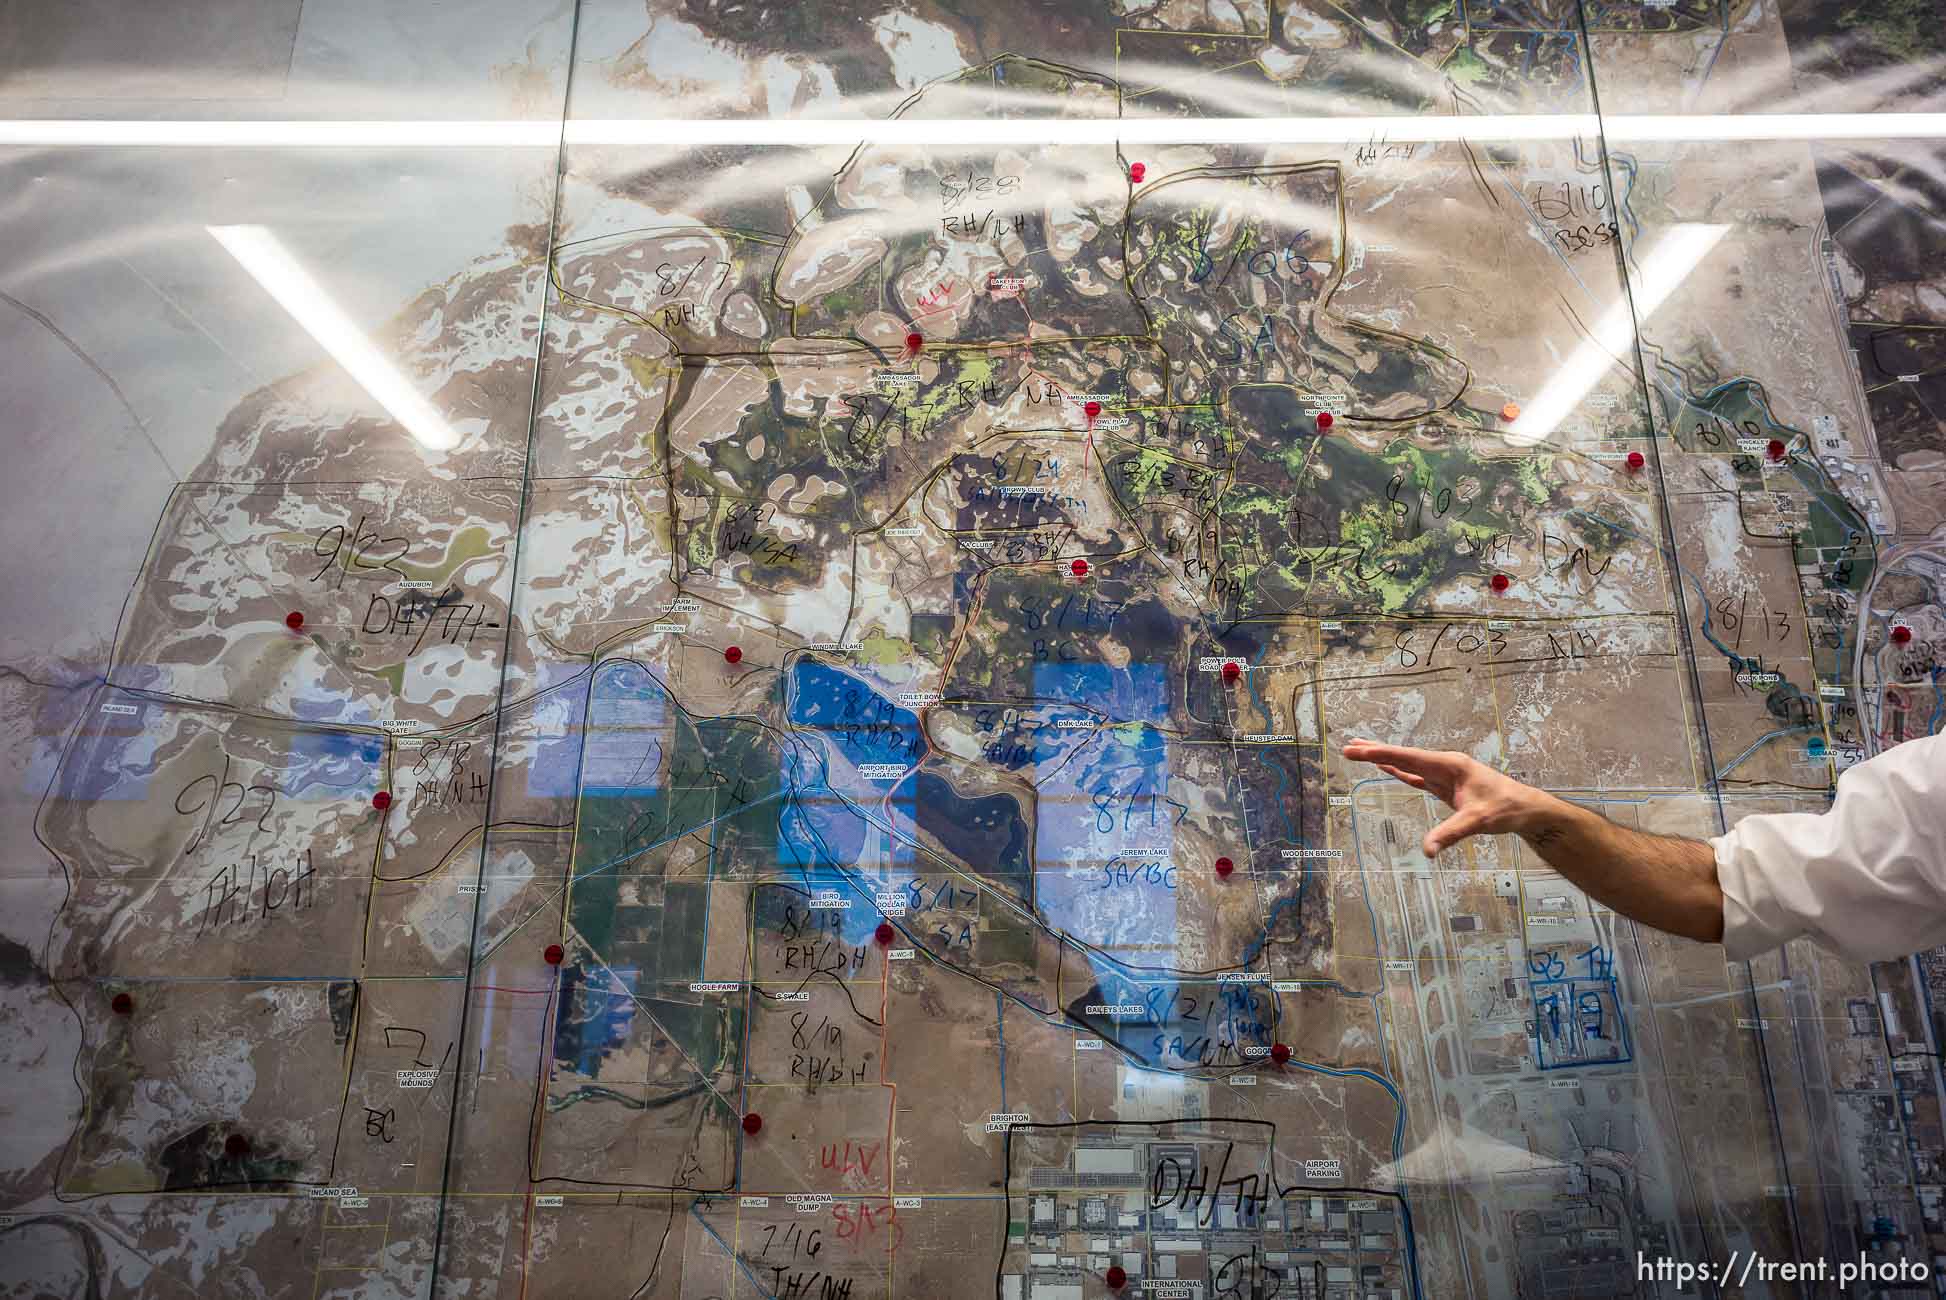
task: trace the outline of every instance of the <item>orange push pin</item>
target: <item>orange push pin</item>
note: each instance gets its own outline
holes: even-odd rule
[[[1519,405],[1509,401],[1501,409],[1500,414],[1503,421],[1511,423],[1517,420],[1522,412]]]

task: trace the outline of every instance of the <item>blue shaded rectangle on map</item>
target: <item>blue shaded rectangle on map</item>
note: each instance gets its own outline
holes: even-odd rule
[[[1170,694],[1164,665],[1140,662],[1121,669],[1098,661],[1052,662],[1034,665],[1033,692],[1036,701],[1079,705],[1119,722],[1147,722],[1160,725],[1167,721]]]
[[[644,796],[659,790],[672,735],[669,702],[660,684],[637,664],[615,663],[599,669],[588,709],[580,784],[582,794],[591,797]]]
[[[579,778],[587,712],[585,692],[571,684],[587,669],[561,664],[543,664],[535,674],[541,684],[532,707],[535,752],[527,771],[527,794],[536,798],[565,798],[574,795]]]

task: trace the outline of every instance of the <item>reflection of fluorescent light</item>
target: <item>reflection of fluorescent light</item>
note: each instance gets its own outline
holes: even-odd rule
[[[0,145],[168,147],[273,147],[278,148],[557,147],[560,122],[527,121],[260,121],[25,120],[0,120]]]
[[[1613,142],[1774,140],[1809,140],[1931,138],[1946,136],[1946,113],[1845,114],[1626,115],[1603,118],[1605,138]]]
[[[601,119],[478,121],[258,121],[0,120],[0,146],[117,147],[432,148],[555,149],[558,144],[655,146],[673,151],[721,145],[854,146],[863,141],[893,145],[1193,144],[1198,143],[1318,144],[1343,146],[1376,138],[1392,142],[1581,140],[1601,135],[1616,143],[1769,140],[1856,140],[1946,137],[1946,113],[1887,113],[1883,114],[1595,115],[1360,116],[1356,117],[1014,119]]]
[[[654,145],[679,140],[684,148],[745,144],[854,147],[862,141],[895,147],[944,144],[1036,146],[1050,144],[1074,145],[1238,143],[1247,144],[1320,144],[1347,147],[1375,138],[1398,143],[1462,140],[1557,140],[1595,136],[1600,122],[1592,115],[1430,116],[1213,118],[1142,117],[1087,119],[858,119],[694,120],[677,123],[649,120],[569,120],[564,128],[565,143],[587,145]]]
[[[903,119],[886,120],[720,119],[675,122],[647,120],[568,120],[562,137],[567,144],[664,144],[678,139],[684,147],[745,144],[853,146],[863,140],[891,145],[967,144],[1171,144],[1222,143],[1350,145],[1375,138],[1389,142],[1578,140],[1604,134],[1612,141],[1672,141],[1909,138],[1946,137],[1946,113],[1598,117],[1591,114],[1536,115],[1219,118],[1130,117],[1093,120],[1022,118],[990,121]]]
[[[1617,299],[1598,321],[1590,338],[1584,338],[1549,382],[1506,431],[1509,443],[1528,446],[1547,439],[1634,341],[1638,317],[1644,323],[1731,228],[1726,225],[1682,224],[1672,227],[1652,248],[1636,256],[1643,272],[1634,283],[1632,300],[1625,295]]]
[[[421,444],[438,451],[454,446],[460,437],[409,380],[379,350],[266,228],[259,226],[207,226],[208,231],[311,336],[358,383]]]

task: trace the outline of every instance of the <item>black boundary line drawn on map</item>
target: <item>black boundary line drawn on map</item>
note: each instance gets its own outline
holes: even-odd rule
[[[0,1227],[0,1237],[35,1227],[52,1227],[68,1233],[80,1244],[84,1256],[85,1288],[82,1294],[83,1300],[105,1300],[101,1280],[107,1265],[106,1252],[100,1239],[98,1226],[77,1216],[49,1213],[28,1212],[10,1217],[11,1221]],[[126,1242],[117,1242],[122,1248],[134,1254],[152,1269],[157,1267],[154,1260],[133,1250]]]
[[[69,1071],[82,1101],[56,1167],[52,1195],[66,1205],[117,1196],[163,1196],[238,1189],[269,1192],[277,1188],[329,1186],[329,1170],[321,1180],[285,1179],[227,1179],[186,1185],[76,1193],[65,1188],[77,1156],[76,1145],[91,1119],[94,1091],[81,1076],[82,1063],[104,1044],[89,1042],[85,1018],[62,986],[69,981],[94,986],[116,983],[118,977],[81,974],[57,979],[50,966],[54,933],[74,894],[73,874],[65,858],[45,841],[40,822],[91,717],[99,716],[99,702],[110,693],[140,699],[172,712],[215,715],[223,725],[210,727],[221,743],[229,725],[239,721],[261,723],[303,734],[380,735],[359,728],[299,722],[159,692],[137,690],[102,681],[78,715],[50,775],[34,820],[35,839],[63,870],[64,898],[51,919],[42,964],[51,990],[77,1019],[77,1049]],[[334,1168],[349,1091],[357,1027],[355,1018],[346,1043],[344,1089],[339,1101],[331,1161]],[[350,975],[342,978],[321,977],[312,982],[335,986],[348,983],[355,989],[354,1008],[362,1001],[363,981]],[[276,976],[231,976],[233,983],[275,983]],[[371,883],[354,870],[335,877],[350,882]],[[367,937],[361,933],[361,963]],[[369,911],[375,890],[366,893]]]
[[[481,822],[492,825],[512,658],[522,540],[533,495],[535,438],[548,351],[551,296],[543,290],[533,356],[519,496],[508,564],[508,598],[493,735],[486,767],[490,776]],[[459,1001],[459,1022],[455,1036],[457,1061],[449,1093],[447,1135],[440,1149],[441,1170],[435,1221],[426,1257],[428,1297],[438,1296],[452,1182],[457,1161],[454,1145],[458,1134],[475,976],[480,963],[479,942],[485,896],[485,875],[492,852],[489,834],[481,834],[466,947],[466,965]],[[575,0],[570,18],[559,131],[555,145],[546,257],[551,266],[566,196],[567,126],[570,117],[582,13],[582,4]],[[485,1082],[476,1070],[473,1083],[476,1095]]]
[[[483,823],[481,852],[482,852],[481,872],[484,872],[487,853],[486,837],[494,829],[494,824],[489,821]],[[503,706],[492,711],[491,716],[493,716],[495,721],[496,743],[497,748],[498,735],[506,706],[503,701]],[[530,406],[529,432],[530,450],[529,461],[526,472],[531,476],[531,442],[533,434],[533,429],[532,429],[534,417],[532,408]],[[435,1248],[433,1260],[433,1278],[435,1286],[437,1282],[438,1259],[437,1248],[437,1237],[435,1237]],[[521,508],[524,514],[526,507],[526,503],[529,492],[523,488]],[[558,197],[560,186],[560,168],[557,160],[556,190]],[[557,196],[554,226],[558,227],[559,221],[559,200]],[[519,544],[519,529],[517,528],[515,534],[515,539],[514,543],[516,550],[515,562],[518,558],[517,552]],[[505,659],[503,655],[502,682],[502,690],[503,696],[505,689]],[[572,53],[573,45],[573,41],[571,36],[570,47],[570,79],[572,74],[573,57]],[[445,1154],[446,1163],[449,1170],[452,1162],[452,1157],[450,1149]],[[444,1193],[442,1189],[441,1202],[441,1223],[443,1228],[444,1208]],[[478,916],[478,912],[480,905],[476,898],[475,907],[475,924],[477,930]],[[463,1005],[462,1012],[462,1024],[461,1031],[464,1035],[465,1028],[464,1024],[464,1020],[467,1010]],[[471,967],[473,960],[473,954],[469,949],[469,981],[471,973]],[[540,346],[543,351],[545,350],[545,343],[544,339],[545,331],[543,326],[543,340]],[[511,618],[509,624],[508,637],[511,638]],[[51,947],[52,939],[52,930],[50,927],[50,933],[49,944]],[[457,1095],[458,1081],[456,1078],[455,1083],[455,1089]],[[61,864],[65,873],[66,869],[66,865],[63,861]],[[550,239],[553,236],[554,230],[550,229]],[[578,24],[578,7],[577,5],[576,19]],[[457,1107],[456,1105],[452,1108],[456,1113]],[[57,862],[60,862],[59,856],[56,855]],[[57,919],[60,913],[57,911],[56,915]],[[46,848],[44,840],[42,846]],[[914,99],[916,100],[917,94],[915,93]],[[71,881],[70,883],[70,894],[71,892]],[[994,62],[998,63],[998,58]],[[963,73],[955,75],[965,75]],[[855,588],[854,590],[854,600],[855,598]],[[532,482],[531,478],[527,481]],[[538,385],[538,377],[536,381]],[[76,1012],[78,1020],[78,1012]]]
[[[1671,597],[1675,603],[1678,655],[1694,701],[1696,730],[1708,783],[1705,788],[1719,832],[1728,827],[1708,725],[1703,693],[1680,574],[1680,553],[1667,491],[1655,421],[1656,407],[1650,385],[1651,364],[1643,346],[1643,317],[1635,302],[1634,285],[1627,268],[1628,245],[1618,238],[1614,249],[1624,302],[1628,304],[1634,353],[1632,367],[1648,424],[1645,439],[1657,489],[1655,496],[1661,527],[1660,545],[1666,550]],[[1773,1153],[1785,1186],[1793,1181],[1774,1085],[1766,1025],[1756,992],[1758,984],[1747,961],[1744,968],[1745,1005],[1755,1020],[1759,1068],[1765,1090]],[[1592,52],[1585,0],[1576,0],[1575,9],[1588,92],[1595,115],[1600,171],[1612,196],[1625,192],[1617,188]],[[1809,1257],[1795,1197],[1786,1197],[1784,1206],[1792,1244],[1799,1257]],[[1691,1204],[1700,1208],[1709,1203],[1697,1197],[1693,1171],[1687,1162],[1679,1162]],[[1667,1115],[1678,1151],[1683,1145],[1680,1113],[1671,1107]],[[1658,1020],[1650,1016],[1658,1057],[1665,1054]],[[1780,954],[1781,974],[1790,977],[1788,959]],[[1630,927],[1637,946],[1637,962],[1641,965],[1640,936]],[[1696,1228],[1699,1234],[1706,1232],[1699,1213]]]
[[[995,1263],[994,1299],[1003,1300],[1003,1281],[1005,1262],[1009,1247],[1008,1226],[1012,1220],[1012,1142],[1014,1133],[1059,1132],[1093,1128],[1107,1130],[1126,1128],[1160,1130],[1192,1125],[1232,1124],[1269,1129],[1266,1141],[1266,1168],[1270,1192],[1280,1200],[1295,1195],[1358,1196],[1384,1198],[1396,1202],[1400,1211],[1408,1274],[1414,1300],[1422,1296],[1416,1249],[1416,1237],[1405,1193],[1345,1184],[1336,1185],[1280,1184],[1276,1181],[1276,1123],[1268,1120],[1217,1115],[1187,1119],[1151,1121],[1115,1120],[1092,1120],[1009,1123],[1004,1130],[1003,1179],[1004,1208],[1000,1245]]]
[[[76,1146],[87,1119],[91,1090],[81,1076],[82,1061],[92,1056],[87,1020],[53,971],[52,960],[55,935],[74,894],[74,876],[66,859],[46,839],[41,828],[46,812],[89,719],[98,716],[98,702],[109,691],[139,694],[163,703],[172,703],[171,697],[157,693],[129,692],[111,683],[115,651],[121,644],[134,604],[148,574],[149,561],[162,543],[163,527],[171,515],[166,501],[153,526],[149,543],[124,596],[110,643],[110,657],[101,679],[78,712],[52,762],[47,783],[36,806],[31,824],[35,840],[61,870],[63,889],[61,901],[50,916],[47,934],[42,946],[41,965],[50,991],[75,1019],[77,1047],[68,1073],[82,1102],[55,1165],[51,1194],[59,1204],[76,1204],[115,1194],[109,1192],[81,1194],[65,1191],[66,1172],[77,1157]],[[194,705],[218,712],[242,713],[232,707]],[[82,981],[93,984],[93,977],[81,976]]]
[[[539,1172],[535,1165],[545,1118],[545,1100],[554,1060],[552,1030],[545,1021],[541,1030],[541,1064],[535,1086],[535,1099],[530,1107],[525,1152],[530,1185],[557,1183],[619,1191],[656,1191],[710,1196],[732,1193],[741,1181],[740,1157],[733,1153],[728,1185],[715,1189],[678,1184],[639,1183],[617,1180],[592,1180]],[[596,684],[601,671],[615,665],[631,667],[652,681],[664,700],[695,730],[695,722],[746,724],[790,745],[803,743],[753,714],[698,714],[690,711],[652,666],[622,654],[601,660],[589,670],[583,705],[584,740],[577,748],[576,790],[580,790],[587,749],[585,738]],[[698,834],[706,827],[697,825],[655,842],[629,846],[625,852],[582,873],[575,872],[571,846],[565,882],[569,887],[575,878],[609,871],[674,842]],[[735,1113],[693,1060],[698,1084],[660,1097],[661,1102],[677,1101],[700,1090],[717,1097],[727,1112]],[[673,1042],[679,1041],[631,994],[637,1013]],[[710,819],[709,827],[760,802],[748,799]],[[565,895],[559,907],[559,933],[564,940],[569,934],[569,910]],[[561,975],[557,970],[549,1004],[558,993]],[[699,1118],[699,1123],[709,1122],[707,1107]]]
[[[1171,1067],[1145,1060],[1115,1034],[1072,1012],[1070,1003],[1059,1000],[1059,979],[1065,964],[1056,964],[1056,1006],[1046,1009],[1026,1000],[1022,995],[932,950],[926,943],[914,936],[915,951],[931,963],[976,982],[1023,1008],[1047,1025],[1074,1033],[1098,1036],[1133,1067],[1152,1073],[1195,1077],[1264,1068],[1272,1064],[1267,1053],[1247,1058],[1238,1052],[1238,1061]],[[1004,890],[995,889],[982,879],[980,889],[1020,915],[1021,920],[1052,938],[1060,951],[1072,950],[1086,959],[1091,954],[1116,967],[1183,982],[1196,980],[1221,985],[1221,974],[1247,969],[1236,965],[1192,973],[1165,968],[1135,968],[1066,931],[1053,929],[1040,914]],[[858,878],[844,867],[834,867],[849,888],[874,907],[877,901]],[[897,836],[896,829],[889,829],[833,789],[834,794],[870,825]],[[1368,996],[1334,981],[1323,981],[1319,987],[1333,987],[1343,996]],[[1284,1012],[1275,990],[1268,992],[1273,1024]],[[902,917],[887,917],[897,931],[912,935]],[[1168,1023],[1143,1021],[1132,1027],[1147,1030]],[[822,836],[807,823],[807,832],[822,845]],[[1341,1067],[1315,1066],[1334,1073]],[[912,841],[917,850],[929,852],[924,845]],[[800,862],[800,872],[810,869]]]

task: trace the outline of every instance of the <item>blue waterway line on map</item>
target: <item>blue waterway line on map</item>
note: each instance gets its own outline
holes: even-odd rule
[[[1366,911],[1371,923],[1375,953],[1381,951],[1376,909],[1371,904],[1369,878],[1359,849],[1356,794],[1364,785],[1390,782],[1390,777],[1375,776],[1353,783],[1351,791],[1352,856],[1357,865]],[[1412,1226],[1409,1202],[1405,1192],[1397,1193],[1404,1227],[1412,1292],[1415,1300],[1423,1296],[1418,1267],[1415,1235]],[[1390,1070],[1389,1050],[1384,1013],[1385,1002],[1375,992],[1371,995],[1378,1029],[1382,1063]],[[1403,1098],[1388,1084],[1387,1089],[1395,1098],[1399,1113],[1393,1140],[1393,1159],[1395,1163],[1400,1159],[1407,1108]]]
[[[805,875],[828,868],[845,884],[868,899],[874,897],[874,891],[855,875],[855,870],[833,857],[816,828],[807,826],[804,830],[822,856],[822,862],[806,862],[792,850],[798,870]],[[1134,983],[1161,982],[1148,977],[1162,976],[1178,983],[1216,983],[1213,978],[1188,978],[1170,969],[1137,967],[1107,953],[1090,949],[1087,954],[1090,962],[1098,962]],[[1077,1026],[1014,995],[1009,995],[1017,1003],[1049,1024],[1079,1035],[1086,1035],[1092,1032],[1084,1026]],[[1303,980],[1304,984],[1332,988],[1345,996],[1358,997],[1376,997],[1373,993],[1348,988],[1337,980]],[[868,812],[853,805],[841,793],[834,791],[853,813],[869,823],[873,820]],[[1137,1059],[1135,1068],[1176,1076],[1182,1072],[1149,1065]],[[935,959],[955,970],[960,969],[934,953]],[[1375,918],[1373,924],[1375,943],[1377,939]],[[779,793],[794,796],[796,791]],[[904,928],[895,918],[894,924]]]
[[[1304,1070],[1334,1077],[1355,1077],[1376,1083],[1384,1089],[1394,1102],[1397,1111],[1392,1142],[1392,1157],[1396,1162],[1401,1156],[1408,1111],[1402,1095],[1388,1077],[1362,1068],[1343,1070],[1293,1059],[1292,1063]],[[801,820],[800,825],[824,863],[806,863],[800,857],[798,864],[801,872],[828,866],[851,887],[870,894],[854,875],[854,869],[830,854],[817,827]],[[1080,1034],[1086,1032],[1085,1026],[1075,1026],[1016,997],[1013,999],[1047,1023]],[[1389,1051],[1383,1036],[1383,1003],[1373,994],[1351,994],[1372,997],[1381,1032],[1382,1058],[1389,1070]],[[1105,953],[1091,953],[1090,957],[1104,962],[1107,966],[1138,975],[1143,972]],[[1379,942],[1375,911],[1370,908],[1369,881],[1361,865],[1361,887],[1365,892],[1375,945]],[[1417,1273],[1416,1247],[1408,1231],[1408,1254],[1412,1264],[1414,1296],[1422,1294]],[[874,821],[867,812],[854,804],[840,792],[832,790],[854,815],[870,824]],[[1175,1076],[1182,1072],[1145,1064],[1138,1057],[1134,1063],[1136,1069]],[[1401,1193],[1399,1202],[1409,1222],[1409,1210]],[[1004,990],[996,989],[996,1000],[1006,997]],[[1334,983],[1343,993],[1352,993]],[[791,790],[793,802],[797,792]],[[798,857],[793,847],[791,856]]]
[[[1392,1144],[1392,1157],[1395,1163],[1401,1157],[1407,1112],[1403,1097],[1387,1077],[1364,1069],[1339,1070],[1293,1059],[1291,1063],[1302,1069],[1336,1077],[1357,1077],[1379,1084],[1392,1098],[1397,1109]],[[833,871],[846,883],[870,898],[871,892],[854,876],[854,870],[830,855],[816,826],[803,822],[803,829]],[[1405,1232],[1409,1268],[1415,1300],[1423,1296],[1409,1206],[1405,1193],[1397,1193]],[[1079,1036],[1089,1032],[1086,1026],[1077,1026],[996,987],[996,998],[1009,997],[1049,1025]],[[1375,1017],[1379,1028],[1382,1059],[1389,1071],[1389,1049],[1385,1041],[1383,1003],[1375,994],[1352,995],[1373,997]],[[1376,946],[1378,939],[1376,916],[1370,905],[1369,883],[1361,864],[1360,875]],[[1131,1063],[1138,1070],[1180,1077],[1182,1072],[1149,1065],[1136,1056]],[[855,815],[873,825],[870,815],[836,790],[832,791]],[[1109,965],[1131,971],[1135,969],[1105,954],[1090,953],[1091,959],[1100,958]],[[824,864],[808,864],[798,858],[798,869],[806,873]],[[954,971],[960,969],[936,953],[933,958]],[[742,1099],[747,1102],[747,1080],[742,1089]],[[1333,982],[1342,992],[1352,992]],[[789,792],[794,800],[796,791]]]
[[[739,1252],[735,1251],[700,1213],[701,1198],[692,1199],[690,1212],[695,1219],[727,1255],[735,1259],[739,1269],[757,1289],[760,1294],[772,1295],[757,1278]]]
[[[1695,588],[1699,604],[1702,610],[1702,620],[1699,629],[1708,641],[1735,666],[1741,664],[1740,656],[1722,643],[1715,635],[1711,611],[1705,590],[1698,577],[1678,563],[1677,570],[1681,577],[1689,581]]]
[[[1699,629],[1705,638],[1735,667],[1741,667],[1742,658],[1738,653],[1723,644],[1714,633],[1712,613],[1705,590],[1698,577],[1680,562],[1680,558],[1671,551],[1665,550],[1659,540],[1650,538],[1619,522],[1579,509],[1568,511],[1569,517],[1583,516],[1654,548],[1665,556],[1679,577],[1688,580],[1695,588],[1702,613]]]
[[[1262,712],[1271,731],[1276,731],[1275,720],[1268,705],[1262,697],[1256,672],[1252,671],[1247,676],[1247,683],[1252,699]],[[1262,659],[1270,647],[1266,644],[1259,646],[1250,663],[1253,670],[1262,667]]]
[[[1823,500],[1822,495],[1826,489],[1806,480],[1800,470],[1801,461],[1793,463],[1793,472],[1805,486],[1814,492],[1810,499],[1810,504],[1825,511],[1849,532],[1858,532],[1861,540],[1872,540],[1872,533],[1864,519],[1848,520]],[[1876,560],[1876,543],[1873,539],[1873,552]],[[1835,484],[1828,489],[1836,496]],[[1795,431],[1790,431],[1797,436],[1803,436]]]
[[[1289,772],[1287,768],[1278,765],[1279,785],[1274,794],[1277,809],[1284,823],[1290,839],[1299,847],[1305,847],[1303,839],[1290,819],[1280,800],[1289,787]]]
[[[1353,860],[1357,863],[1361,887],[1374,941],[1373,952],[1380,951],[1382,942],[1378,931],[1376,910],[1371,903],[1368,873],[1357,847],[1358,841],[1356,791],[1365,784],[1388,782],[1386,777],[1372,777],[1353,784],[1351,811]],[[1399,1114],[1394,1134],[1393,1157],[1395,1161],[1400,1157],[1407,1108],[1403,1098],[1387,1080],[1380,1080],[1398,1104]],[[1388,1072],[1391,1068],[1384,1022],[1384,1001],[1377,996],[1377,989],[1371,995],[1378,1027],[1383,1062]],[[1415,1296],[1419,1293],[1415,1254],[1413,1274]],[[1400,1200],[1403,1207],[1406,1198],[1401,1192]]]
[[[1626,221],[1632,235],[1640,239],[1640,224],[1631,207],[1632,190],[1638,173],[1636,161],[1632,154],[1610,153],[1610,159],[1623,168],[1627,178],[1627,187],[1622,195],[1613,199],[1615,209]]]
[[[1843,501],[1843,497],[1816,457],[1805,457],[1790,461],[1790,468],[1801,484],[1812,490],[1811,504],[1824,510],[1847,531],[1859,533],[1861,540],[1871,541],[1875,563],[1877,554],[1877,542],[1863,518],[1848,520],[1822,500],[1821,493],[1828,490]],[[1792,439],[1809,437],[1804,431],[1785,424],[1776,418],[1763,383],[1752,376],[1737,376],[1713,386],[1697,399],[1688,399],[1679,392],[1675,395],[1686,404],[1697,405],[1710,400],[1733,388],[1741,386],[1752,389],[1761,403],[1764,415],[1771,427]],[[1805,479],[1804,468],[1808,463],[1826,482],[1821,485]]]
[[[1753,755],[1756,751],[1775,739],[1812,730],[1807,724],[1773,730],[1754,741],[1743,752],[1716,773],[1715,779],[1721,781],[1734,769]]]
[[[1294,897],[1281,900],[1266,917],[1262,933],[1241,955],[1241,964],[1248,968],[1267,948],[1276,924],[1283,911],[1293,907],[1301,911],[1311,872],[1308,862],[1300,866],[1299,890]],[[1289,782],[1289,771],[1279,763],[1277,767],[1280,780],[1273,802],[1285,823],[1289,838],[1300,848],[1308,847],[1283,808],[1281,797]],[[1251,693],[1271,729],[1275,730],[1276,721],[1268,705],[1261,696],[1256,672],[1248,675]],[[1267,645],[1260,647],[1252,661],[1253,669],[1261,666],[1261,662],[1268,649]],[[1266,761],[1260,756],[1258,761]]]
[[[1692,90],[1689,103],[1693,105],[1713,71],[1722,52],[1726,45],[1731,34],[1731,29],[1726,0],[1718,0],[1717,6],[1721,22],[1722,37],[1715,44]],[[1685,111],[1690,111],[1689,106],[1685,105]]]

